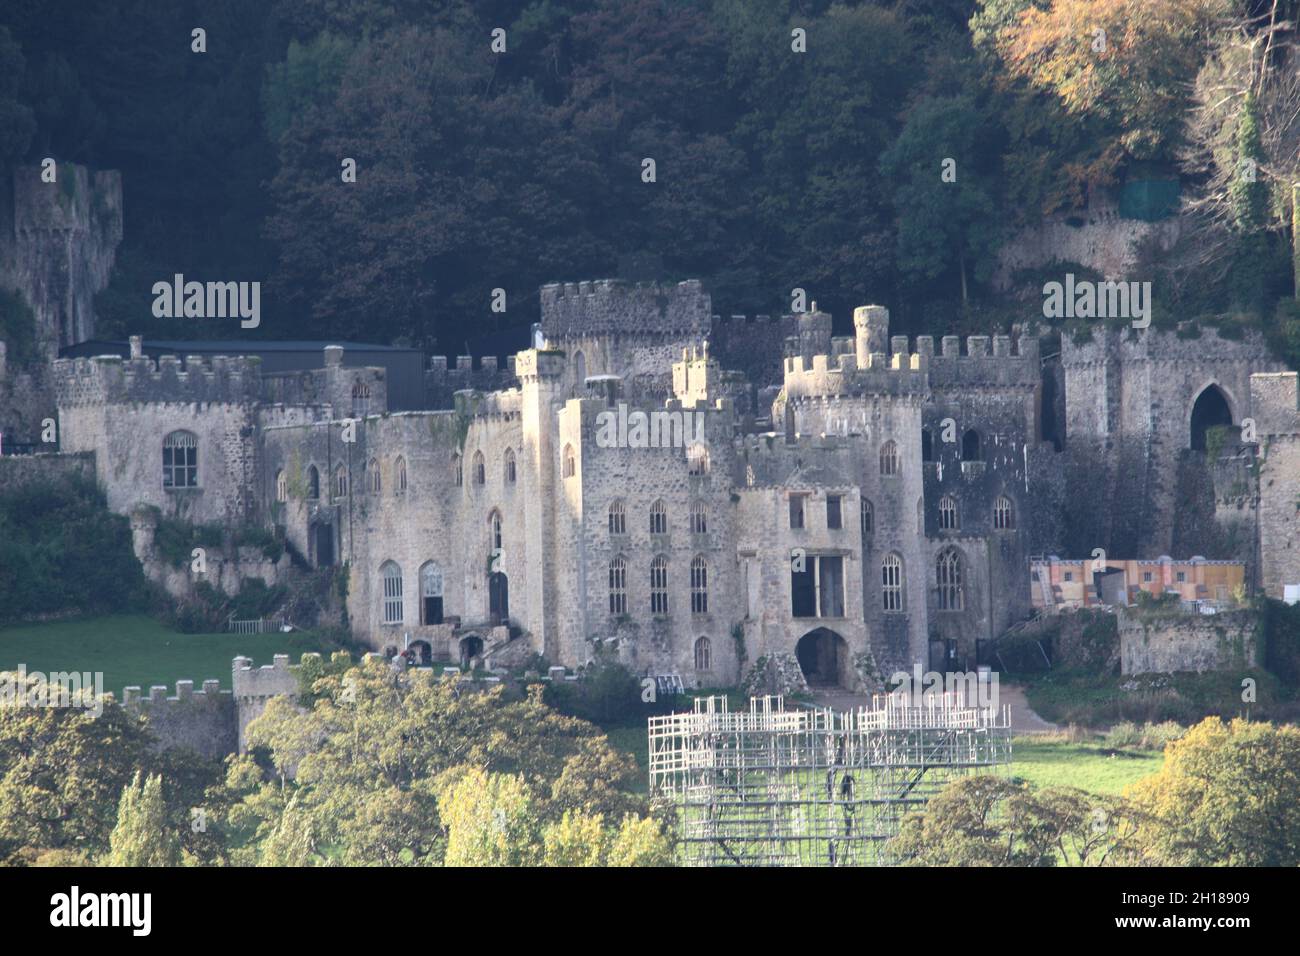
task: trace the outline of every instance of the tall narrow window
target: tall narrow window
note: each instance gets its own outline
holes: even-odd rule
[[[576,460],[574,450],[571,445],[566,444],[563,450],[562,473],[562,477],[567,479],[576,475]]]
[[[452,461],[452,466],[454,482],[455,486],[459,487],[463,486],[463,462],[461,454],[453,454]]]
[[[939,555],[936,564],[936,571],[938,591],[938,609],[946,611],[958,611],[964,608],[961,561],[959,555],[955,550],[947,549]]]
[[[352,412],[354,416],[364,416],[369,413],[371,393],[370,386],[358,380],[352,386]]]
[[[695,557],[692,561],[690,569],[691,604],[693,614],[706,614],[708,610],[708,571],[706,559],[701,555]]]
[[[614,535],[621,535],[626,534],[626,510],[622,501],[615,500],[609,507],[608,518],[608,526],[609,534]]]
[[[383,598],[383,623],[388,624],[401,624],[403,620],[403,586],[401,568],[394,562],[388,561],[381,566],[380,570]]]
[[[706,671],[711,670],[711,645],[708,637],[701,637],[695,642],[694,653],[694,657],[695,669],[699,671]]]
[[[897,445],[893,440],[888,440],[881,446],[879,458],[880,475],[885,476],[896,476],[900,470],[900,460]]]
[[[667,615],[669,610],[668,581],[668,559],[660,554],[653,559],[650,570],[650,585],[651,613],[658,615]]]
[[[704,503],[699,501],[693,501],[690,506],[689,513],[689,521],[690,529],[692,534],[707,534],[707,515]]]
[[[344,465],[340,465],[335,469],[334,482],[334,496],[337,498],[347,498],[349,491],[349,482],[347,469]]]
[[[652,505],[650,511],[650,534],[668,534],[668,523],[665,505],[662,500],[657,500]]]
[[[833,530],[842,528],[842,497],[839,495],[827,495],[826,502],[826,514],[827,528]]]
[[[500,552],[503,547],[502,518],[499,512],[494,509],[489,516],[490,545],[494,552]]]
[[[504,455],[504,462],[503,467],[505,483],[509,485],[515,484],[517,479],[516,460],[516,456],[512,449],[507,448]]]
[[[882,563],[882,593],[883,611],[901,611],[903,607],[903,567],[901,558],[895,553],[887,554]]]
[[[443,577],[439,566],[433,562],[428,562],[420,568],[421,610],[421,624],[426,625],[443,624]]]
[[[956,499],[950,495],[945,495],[939,501],[939,529],[944,530],[958,530],[960,526],[959,513]]]
[[[395,466],[395,492],[402,495],[407,489],[407,466],[404,457],[400,456],[396,459]]]
[[[962,461],[982,461],[981,440],[979,432],[974,429],[969,429],[963,434],[962,441]]]
[[[381,491],[382,485],[380,465],[377,459],[371,459],[367,465],[368,484],[370,493],[378,495]]]
[[[486,473],[485,460],[481,451],[476,451],[472,460],[472,470],[473,480],[475,484],[481,486],[485,484],[486,478]]]
[[[316,466],[310,465],[307,473],[308,481],[308,497],[312,500],[318,500],[320,497],[320,473]]]
[[[873,506],[869,499],[863,497],[860,501],[860,513],[861,533],[865,536],[873,533],[873,525],[874,521]]]
[[[999,497],[995,500],[994,511],[994,530],[1013,530],[1015,526],[1015,512],[1014,505],[1010,498],[1004,495]]]
[[[163,466],[163,488],[190,488],[197,487],[197,438],[193,433],[186,431],[174,431],[165,437],[162,450]]]
[[[791,529],[803,529],[805,526],[805,503],[806,495],[802,494],[791,493],[789,496],[789,524]]]
[[[286,502],[288,497],[287,478],[284,470],[277,470],[275,478],[275,496],[277,502]]]
[[[627,614],[627,567],[625,559],[616,556],[609,564],[608,584],[609,596],[609,609],[611,615],[618,616]]]
[[[931,432],[927,429],[923,429],[921,434],[922,444],[922,462],[929,462],[933,460],[933,442]]]

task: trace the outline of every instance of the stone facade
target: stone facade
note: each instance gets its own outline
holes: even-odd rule
[[[1042,360],[1033,334],[933,338],[891,336],[887,310],[873,305],[856,310],[853,336],[834,336],[830,315],[815,311],[769,324],[789,335],[768,343],[776,382],[723,368],[711,339],[712,303],[698,282],[636,285],[606,280],[545,286],[535,345],[504,363],[436,360],[427,377],[428,410],[389,412],[383,369],[345,368],[335,346],[318,370],[262,376],[255,360],[113,357],[54,363],[64,450],[92,453],[111,508],[127,513],[149,504],[168,516],[279,529],[295,554],[313,566],[346,565],[348,619],[355,633],[376,649],[417,647],[423,659],[492,668],[538,656],[577,669],[611,648],[640,675],[679,675],[688,686],[735,686],[756,666],[790,686],[789,661],[797,662],[801,681],[863,688],[898,668],[973,668],[986,642],[1031,612],[1028,556],[1052,552],[1059,537],[1063,455],[1047,442]],[[1173,449],[1186,449],[1190,405],[1209,383],[1224,391],[1234,422],[1253,410],[1250,373],[1275,369],[1256,341],[1187,343],[1167,333],[1122,342],[1103,333],[1099,342],[1066,345],[1063,368],[1066,440],[1089,450],[1122,435],[1148,442],[1143,468],[1161,475]],[[1278,427],[1269,508],[1281,518],[1288,485],[1282,448],[1296,403],[1293,390],[1266,388]],[[178,432],[198,450],[191,483],[164,485],[167,437]],[[760,370],[768,367],[730,334],[728,352]],[[1278,581],[1293,574],[1284,549],[1268,544]]]

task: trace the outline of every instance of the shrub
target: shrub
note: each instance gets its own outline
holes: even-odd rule
[[[129,520],[109,512],[101,492],[90,479],[68,476],[5,490],[0,496],[0,596],[0,623],[45,616],[76,613],[95,614],[144,609],[148,599],[143,571],[134,554]]]

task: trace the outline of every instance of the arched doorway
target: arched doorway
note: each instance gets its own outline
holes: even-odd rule
[[[481,661],[483,650],[483,640],[478,635],[471,635],[461,639],[459,644],[460,660],[460,666],[463,671],[471,670],[473,660],[477,657]]]
[[[1214,427],[1233,425],[1233,416],[1225,394],[1217,385],[1209,385],[1202,391],[1193,404],[1190,420],[1190,449],[1205,452],[1207,448],[1207,432]]]
[[[504,624],[508,622],[509,611],[508,590],[508,578],[504,572],[493,572],[489,577],[489,617],[493,626]]]
[[[415,640],[409,645],[408,649],[411,653],[411,663],[415,666],[429,666],[432,662],[432,648],[429,642],[422,640]]]
[[[316,565],[320,569],[334,565],[334,529],[332,524],[321,523],[314,525]]]
[[[817,628],[802,636],[796,646],[796,657],[806,680],[810,686],[837,686],[841,684],[843,671],[847,664],[848,649],[844,638],[828,628]]]

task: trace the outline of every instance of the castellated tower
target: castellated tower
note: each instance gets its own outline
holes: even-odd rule
[[[216,522],[235,524],[250,521],[255,513],[255,477],[257,473],[256,415],[260,382],[260,358],[215,356],[208,364],[200,356],[188,356],[184,364],[175,356],[161,356],[157,362],[138,355],[124,362],[118,355],[53,362],[61,447],[66,452],[95,452],[96,472],[112,510],[126,514],[141,504],[155,506],[164,514],[197,523]]]
[[[877,305],[858,306],[854,313],[855,340],[857,363],[859,367],[866,367],[869,363],[869,356],[873,353],[884,353],[887,349],[889,330],[889,314],[885,307]]]
[[[1300,376],[1295,372],[1255,374],[1251,376],[1251,399],[1256,421],[1258,454],[1262,460],[1258,482],[1258,525],[1265,530],[1259,537],[1260,584],[1271,598],[1300,601],[1300,480]]]
[[[566,351],[571,362],[566,386],[571,397],[579,394],[588,375],[615,375],[623,379],[629,389],[667,399],[671,393],[670,364],[683,348],[695,346],[709,334],[712,317],[711,299],[696,279],[673,284],[647,283],[634,284],[610,279],[547,285],[540,290],[541,330],[547,347]]]
[[[788,549],[817,556],[819,565],[853,583],[853,609],[825,626],[843,639],[839,680],[845,682],[842,657],[847,654],[860,670],[889,671],[927,660],[927,563],[924,552],[924,488],[919,437],[927,388],[927,358],[903,347],[891,355],[886,350],[887,312],[875,306],[858,310],[858,335],[854,339],[829,337],[829,319],[817,314],[801,329],[800,350],[815,341],[821,351],[787,356],[782,393],[773,410],[773,421],[785,422],[785,442],[756,447],[750,452],[756,488],[770,482],[790,512],[775,507],[782,541],[773,558]],[[799,648],[811,623],[799,615],[780,623],[782,644]],[[767,563],[764,576],[793,574],[783,564]],[[810,532],[821,523],[826,530],[825,541]],[[850,511],[859,522],[846,534]],[[822,508],[835,517],[817,520]],[[802,508],[806,517],[794,520]]]
[[[557,623],[558,616],[555,561],[546,559],[549,543],[555,541],[557,496],[562,490],[557,478],[562,472],[556,429],[557,415],[566,394],[566,379],[572,376],[563,352],[532,349],[517,354],[515,365],[522,395],[520,415],[522,436],[520,490],[530,505],[522,514],[527,553],[538,555],[540,560],[529,562],[524,570],[525,610],[524,626],[534,634],[544,635],[542,652],[549,660],[560,661]]]

